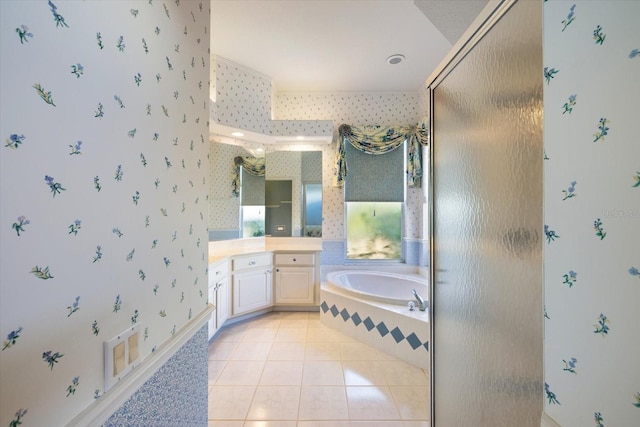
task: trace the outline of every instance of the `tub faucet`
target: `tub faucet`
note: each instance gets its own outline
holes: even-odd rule
[[[417,293],[415,289],[412,289],[411,291],[416,300],[418,304],[418,307],[420,311],[425,311],[428,305],[428,303]]]

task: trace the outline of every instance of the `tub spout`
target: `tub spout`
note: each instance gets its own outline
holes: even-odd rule
[[[417,302],[420,311],[425,311],[428,305],[428,303],[417,293],[415,289],[412,289],[411,291]]]

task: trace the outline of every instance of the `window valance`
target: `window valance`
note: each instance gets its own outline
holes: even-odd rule
[[[232,179],[232,193],[235,197],[239,197],[241,185],[240,172],[240,168],[242,168],[251,175],[256,176],[265,176],[265,157],[246,157],[238,156],[234,158],[234,165]]]
[[[403,142],[407,141],[409,145],[407,167],[407,181],[409,187],[421,187],[422,163],[420,145],[427,145],[429,136],[427,124],[423,121],[417,125],[409,126],[394,126],[396,127],[373,125],[359,127],[343,124],[339,127],[336,151],[336,168],[334,178],[334,186],[342,187],[348,172],[345,148],[347,142],[360,151],[376,155],[385,154],[401,146]]]

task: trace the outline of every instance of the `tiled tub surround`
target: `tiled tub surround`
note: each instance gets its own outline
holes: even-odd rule
[[[424,369],[428,369],[429,363],[429,336],[428,311],[409,311],[408,305],[394,305],[358,298],[348,294],[335,287],[323,282],[320,291],[320,319],[323,324],[337,331],[406,362]],[[413,274],[408,277],[425,277]],[[407,302],[412,298],[408,294]]]
[[[209,346],[209,427],[428,427],[429,399],[428,375],[424,370],[406,363],[322,325],[318,313],[290,312],[275,312],[224,327]]]

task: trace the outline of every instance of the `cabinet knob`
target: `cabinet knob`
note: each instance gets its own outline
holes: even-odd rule
[[[251,261],[247,264],[250,265],[255,265],[256,263],[256,261]]]
[[[293,262],[296,262],[297,261],[296,258],[293,258]]]
[[[279,269],[276,269],[276,272],[279,272]]]

